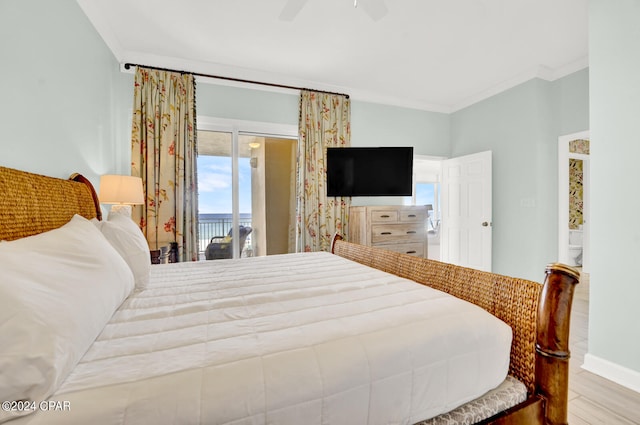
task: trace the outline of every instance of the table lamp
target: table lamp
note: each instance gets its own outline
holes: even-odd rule
[[[113,204],[109,213],[124,213],[131,217],[131,205],[144,204],[144,196],[142,183],[142,179],[138,177],[122,175],[103,175],[100,179],[99,198],[100,202],[106,204]]]

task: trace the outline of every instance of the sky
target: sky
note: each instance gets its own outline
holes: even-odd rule
[[[434,183],[426,183],[422,184],[418,183],[416,186],[416,205],[420,205],[431,204],[433,205],[434,201]]]
[[[199,155],[197,160],[198,174],[199,213],[232,213],[232,161],[231,157],[223,157],[204,155]],[[251,213],[251,168],[249,162],[249,158],[239,158],[239,189],[240,194],[239,203],[240,213]]]

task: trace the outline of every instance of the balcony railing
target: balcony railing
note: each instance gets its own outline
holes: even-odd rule
[[[227,235],[232,227],[232,215],[230,214],[199,214],[199,250],[202,258],[204,258],[204,252],[212,237],[221,236],[223,237]],[[246,226],[251,226],[251,214],[239,214],[239,225]],[[249,234],[245,242],[242,256],[247,256],[247,254],[252,252],[251,234]]]

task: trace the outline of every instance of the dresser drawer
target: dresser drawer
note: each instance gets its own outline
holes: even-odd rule
[[[404,209],[399,212],[399,222],[416,222],[424,223],[427,217],[426,210],[421,208],[422,209],[414,209],[408,210]]]
[[[373,209],[370,211],[371,217],[371,223],[394,223],[398,222],[399,218],[399,212],[394,209]]]
[[[408,223],[406,224],[387,224],[371,225],[371,241],[373,244],[386,243],[395,243],[409,241],[423,241],[426,237],[424,226]]]
[[[424,258],[425,256],[424,248],[425,244],[421,242],[417,242],[413,243],[405,243],[385,245],[385,244],[378,245],[378,247],[386,249],[392,251],[410,255]]]

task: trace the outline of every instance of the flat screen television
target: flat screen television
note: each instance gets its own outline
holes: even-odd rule
[[[413,160],[413,147],[350,147],[348,148],[328,148],[326,168],[327,176],[327,196],[412,196]]]

